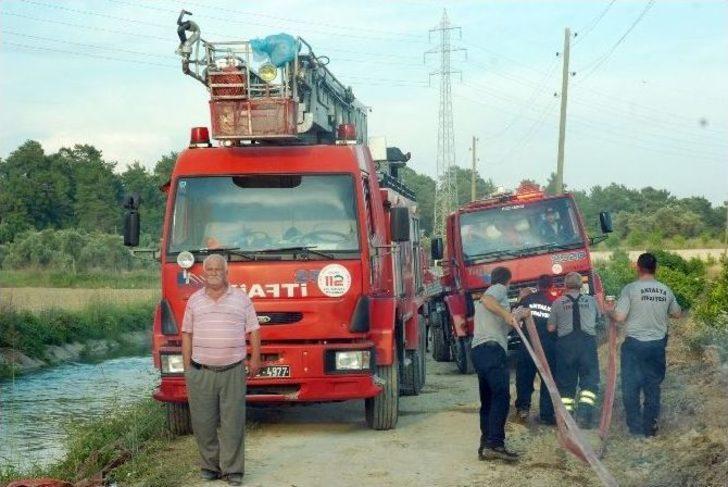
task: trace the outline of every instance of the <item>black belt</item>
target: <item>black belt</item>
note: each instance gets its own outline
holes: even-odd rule
[[[239,361],[229,365],[221,366],[214,366],[202,364],[198,363],[194,361],[191,361],[190,364],[193,367],[197,369],[204,369],[216,372],[223,372],[232,369],[241,365],[243,361]]]

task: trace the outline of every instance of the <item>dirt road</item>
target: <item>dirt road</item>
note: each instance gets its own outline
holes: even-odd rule
[[[565,478],[579,485],[592,485],[590,470],[570,460],[557,448],[552,430],[534,425],[530,432],[525,426],[509,423],[508,430],[511,446],[524,453],[523,462],[517,467],[478,461],[476,452],[479,438],[477,390],[475,376],[464,376],[454,373],[454,364],[443,364],[429,361],[428,382],[420,397],[402,397],[400,419],[396,430],[381,432],[366,429],[361,402],[249,411],[249,420],[255,424],[247,439],[246,486],[295,486],[299,487],[332,485],[343,486],[472,486],[489,484],[502,486],[531,485],[563,485]],[[217,483],[200,482],[192,485],[212,486]],[[190,439],[186,439],[187,448],[195,448]]]
[[[478,461],[476,451],[479,436],[475,377],[455,374],[453,365],[428,361],[428,384],[420,396],[402,398],[400,419],[396,430],[381,432],[368,430],[364,422],[362,402],[255,410],[249,409],[250,432],[247,441],[246,485],[251,486],[434,486],[582,486],[599,485],[591,471],[558,448],[553,429],[533,423],[526,427],[509,421],[507,428],[509,444],[523,455],[516,466]],[[728,398],[724,393],[728,386],[728,369],[705,366],[700,357],[687,358],[684,348],[673,339],[669,356],[668,378],[663,389],[663,418],[659,437],[649,440],[632,437],[625,431],[618,396],[611,439],[605,463],[623,486],[724,485],[728,480],[728,414]],[[157,461],[173,462],[186,472],[178,485],[206,487],[227,485],[222,482],[200,482],[196,470],[196,450],[192,437],[184,437]]]

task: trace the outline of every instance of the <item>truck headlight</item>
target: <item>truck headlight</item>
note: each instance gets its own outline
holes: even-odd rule
[[[161,374],[180,374],[184,372],[183,359],[181,354],[163,354],[160,356],[161,362]]]
[[[367,350],[361,351],[335,351],[335,369],[344,371],[357,370],[368,370],[370,367],[371,352]]]

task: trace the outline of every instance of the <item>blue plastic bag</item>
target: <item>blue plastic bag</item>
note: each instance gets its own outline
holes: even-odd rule
[[[297,53],[300,49],[300,42],[295,38],[289,34],[281,33],[282,34],[271,35],[261,39],[254,39],[250,41],[250,44],[256,59],[269,59],[274,66],[279,67],[289,62],[294,60]]]

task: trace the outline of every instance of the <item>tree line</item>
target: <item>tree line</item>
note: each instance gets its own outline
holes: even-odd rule
[[[142,196],[141,217],[144,240],[151,245],[158,242],[163,223],[165,196],[159,187],[168,181],[176,158],[173,152],[161,156],[151,169],[138,161],[119,171],[116,163],[104,159],[101,151],[91,145],[76,145],[71,148],[62,148],[54,153],[46,153],[39,142],[27,141],[0,161],[0,245],[12,243],[19,236],[33,231],[71,229],[88,233],[120,234],[123,215],[121,204],[124,194],[137,193]],[[572,191],[585,220],[592,231],[596,232],[598,211],[607,210],[613,214],[616,237],[612,242],[624,242],[632,246],[658,244],[665,239],[672,239],[678,243],[687,239],[700,239],[707,243],[719,241],[724,230],[726,207],[713,205],[703,196],[679,198],[667,191],[650,187],[634,189],[613,183],[607,186],[595,186],[587,191],[577,190]],[[403,182],[413,190],[417,197],[422,226],[427,235],[431,235],[436,180],[407,166],[400,171]],[[450,176],[455,182],[457,205],[470,201],[471,170],[453,166]],[[496,186],[493,180],[484,178],[476,172],[476,196],[482,198],[493,192]],[[553,174],[544,185],[546,191],[553,193],[554,179]]]

